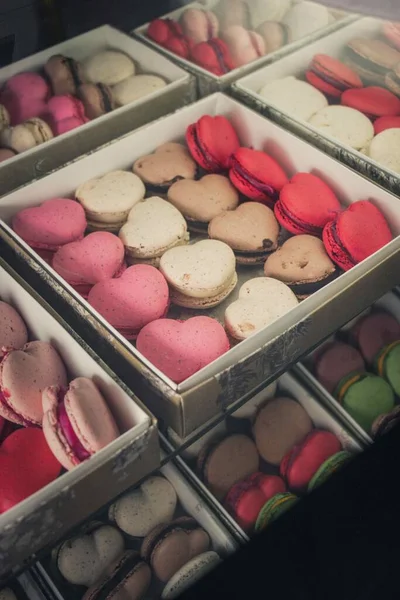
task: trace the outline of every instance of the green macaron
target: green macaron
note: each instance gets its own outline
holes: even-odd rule
[[[340,451],[329,458],[325,461],[317,471],[313,477],[310,481],[308,486],[308,490],[311,491],[318,487],[326,481],[337,471],[352,458],[352,454],[346,451]]]
[[[397,396],[400,396],[400,340],[397,341],[386,346],[380,352],[375,360],[375,367],[377,374],[386,379],[393,389]]]
[[[376,418],[380,415],[391,411],[395,403],[394,393],[391,387],[383,378],[376,375],[364,372],[366,373],[354,373],[342,379],[339,383],[334,393],[335,396],[345,409],[366,432],[370,433],[372,425]]]
[[[255,529],[256,532],[261,532],[270,524],[278,518],[282,514],[292,507],[295,502],[296,504],[298,497],[289,492],[283,492],[275,495],[264,505],[259,514],[256,522]]]

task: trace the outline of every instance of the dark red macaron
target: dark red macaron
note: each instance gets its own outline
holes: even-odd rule
[[[286,491],[286,486],[284,482],[280,477],[273,475],[268,475],[258,472],[251,475],[245,479],[235,484],[228,493],[225,500],[225,506],[230,514],[231,514],[244,531],[250,531],[253,529],[260,511],[267,501],[277,494]]]
[[[392,241],[393,237],[388,224],[382,212],[370,201],[359,201],[352,204],[333,221],[327,223],[323,231],[323,240],[327,253],[334,262],[345,271],[350,269]]]
[[[333,455],[342,450],[342,446],[338,438],[331,432],[320,430],[314,430],[304,439],[302,443],[295,446],[283,459],[280,466],[280,471],[281,475],[286,482],[290,490],[301,492],[305,492],[310,481],[322,464]]]
[[[155,19],[150,24],[147,31],[147,36],[154,41],[172,52],[183,58],[189,58],[193,44],[189,38],[185,36],[181,27],[180,24],[170,19]]]
[[[341,380],[352,373],[361,371],[365,372],[365,365],[364,360],[361,354],[357,349],[350,345],[339,341],[335,341],[324,348],[317,358],[314,367],[316,377],[329,393],[332,394]]]
[[[264,152],[248,148],[242,147],[235,152],[232,158],[229,176],[232,183],[238,190],[241,193],[249,199],[263,203],[272,208],[279,196],[279,194],[285,184],[289,181],[285,172],[275,159]]]
[[[332,189],[320,178],[310,173],[297,173],[282,189],[274,208],[276,218],[285,229],[294,234],[307,234],[321,237],[324,226],[330,221],[334,219],[342,209],[339,201]]]
[[[198,43],[191,49],[191,58],[194,63],[217,76],[223,76],[234,68],[233,60],[228,47],[226,43],[219,38],[212,38],[210,41]]]
[[[186,135],[186,141],[190,152],[195,161],[206,171],[216,173],[228,170],[231,164],[231,159],[236,150],[241,146],[236,132],[233,126],[227,118],[221,115],[217,116],[204,115],[198,121],[187,128]]]
[[[341,104],[352,108],[358,110],[364,114],[369,118],[373,119],[383,116],[396,116],[400,115],[400,100],[395,94],[384,88],[377,86],[364,87],[366,88],[348,90],[341,95]]]
[[[339,60],[325,54],[317,54],[314,57],[305,75],[308,82],[322,92],[334,98],[339,98],[345,90],[355,88],[362,88],[363,84],[358,74]]]
[[[375,134],[376,135],[388,129],[396,128],[400,128],[400,116],[385,116],[377,118],[373,125]]]

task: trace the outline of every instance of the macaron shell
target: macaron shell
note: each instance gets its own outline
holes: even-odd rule
[[[327,480],[337,471],[341,469],[345,464],[347,464],[352,457],[351,453],[345,451],[341,451],[326,460],[317,471],[309,483],[308,490],[311,491],[323,484]]]
[[[377,86],[372,86],[359,89],[353,89],[345,91],[341,97],[341,103],[346,106],[359,110],[368,116],[372,117],[389,116],[400,116],[400,99],[388,90]]]
[[[49,448],[60,464],[67,470],[71,470],[80,463],[78,458],[72,448],[69,446],[68,441],[59,425],[58,407],[60,398],[62,394],[59,386],[50,386],[43,391],[42,398],[43,414],[42,427],[45,438]]]
[[[265,46],[265,53],[266,55],[275,51],[279,49],[288,42],[288,32],[286,28],[282,23],[275,21],[264,21],[257,29],[257,33],[262,36]]]
[[[354,340],[368,364],[372,366],[380,351],[386,346],[400,339],[400,324],[396,318],[391,314],[383,311],[378,310],[358,320],[351,332],[351,336]]]
[[[154,366],[176,383],[180,383],[215,360],[229,350],[229,341],[223,328],[216,320],[205,316],[191,318],[184,322],[175,321],[171,319],[160,319],[149,324],[140,331],[137,341],[137,348]]]
[[[263,37],[259,34],[253,31],[249,31],[239,25],[234,25],[224,29],[221,33],[221,39],[228,45],[230,53],[232,57],[234,68],[238,68],[247,64],[259,58],[265,54],[265,45]]]
[[[391,128],[376,135],[369,145],[368,152],[369,157],[377,162],[382,166],[397,173],[400,173],[400,128]]]
[[[112,95],[117,106],[124,106],[160,90],[166,87],[167,83],[163,78],[153,75],[142,74],[140,75],[135,75],[124,80],[112,88]]]
[[[335,395],[340,398],[344,408],[367,433],[370,433],[373,423],[377,417],[392,410],[395,404],[394,392],[390,386],[383,378],[368,374],[353,383],[343,394],[341,389],[342,383],[339,383]]]
[[[19,313],[8,303],[0,301],[0,359],[4,356],[6,352],[3,348],[8,349],[20,349],[28,342],[28,333],[26,325]]]
[[[324,134],[332,137],[344,144],[358,150],[367,146],[374,136],[374,130],[371,121],[363,114],[359,111],[346,106],[333,105],[322,109],[317,112],[309,119],[309,123]]]
[[[156,186],[170,185],[179,179],[195,179],[196,175],[196,166],[187,149],[181,144],[171,142],[162,145],[152,154],[144,156],[136,160],[133,166],[133,172],[143,180],[146,184],[150,184]]]
[[[219,25],[218,18],[213,12],[194,8],[187,8],[182,14],[179,21],[184,35],[191,38],[195,44],[196,43],[204,42],[211,38],[218,36]]]
[[[196,583],[215,568],[221,561],[217,553],[213,551],[209,551],[194,558],[183,566],[169,581],[162,592],[161,598],[167,600],[171,600],[178,597],[178,596]]]
[[[234,64],[227,44],[221,38],[213,38],[208,41],[197,44],[190,50],[190,58],[194,63],[219,77],[224,75],[234,68]]]
[[[88,80],[94,83],[100,83],[111,86],[115,85],[127,78],[135,74],[135,65],[132,58],[121,52],[113,50],[105,50],[94,54],[84,61],[83,66],[85,74]]]
[[[291,508],[298,500],[296,496],[289,492],[285,492],[277,494],[266,503],[261,510],[258,516],[255,527],[256,532],[261,532],[270,524],[285,512]]]
[[[285,14],[283,21],[285,25],[289,28],[291,35],[291,39],[294,41],[298,40],[328,25],[331,19],[327,8],[314,2],[302,1],[301,2],[295,3],[289,11]]]
[[[391,117],[384,116],[380,117],[374,121],[374,126],[375,136],[389,129],[400,129],[400,116]]]
[[[328,102],[325,95],[308,83],[291,76],[266,83],[259,91],[260,96],[269,104],[275,107],[282,112],[288,114],[292,117],[303,121],[307,121],[320,110],[328,106]]]

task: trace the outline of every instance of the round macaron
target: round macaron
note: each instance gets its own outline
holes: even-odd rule
[[[392,128],[384,131],[375,136],[368,148],[368,156],[375,161],[381,166],[398,174],[400,174],[400,128]]]
[[[352,459],[352,454],[346,451],[342,450],[327,459],[321,466],[317,471],[310,481],[308,487],[308,491],[311,491],[318,487],[327,481],[333,474],[339,470]]]
[[[26,325],[23,319],[13,306],[3,301],[0,301],[0,361],[9,350],[22,348],[28,342],[28,333]]]
[[[328,101],[324,94],[309,83],[298,79],[292,76],[288,76],[277,80],[269,81],[260,89],[259,94],[262,98],[264,102],[273,107],[281,113],[285,113],[294,119],[302,121],[307,121],[317,112],[328,106]]]
[[[367,116],[368,118],[373,119],[384,116],[400,116],[400,99],[387,89],[376,86],[372,86],[359,89],[351,89],[344,92],[341,97],[341,104],[358,110]]]
[[[172,600],[176,598],[190,587],[196,583],[210,572],[221,563],[221,560],[217,553],[213,551],[208,551],[195,557],[183,566],[168,582],[163,590],[161,597],[164,600]]]
[[[352,340],[359,349],[368,365],[373,365],[377,356],[383,348],[400,339],[400,324],[396,318],[391,314],[382,310],[376,310],[358,320],[349,332]]]
[[[381,39],[377,39],[366,37],[358,37],[352,39],[347,45],[345,50],[344,59],[347,64],[360,75],[363,81],[371,85],[384,85],[386,73],[397,65],[400,61],[400,53],[394,48]]]
[[[188,127],[186,133],[186,141],[190,152],[195,161],[206,171],[216,173],[228,170],[230,166],[232,157],[240,145],[237,133],[229,120],[225,117],[221,115],[215,116],[204,115],[199,120]]]
[[[374,439],[378,439],[390,431],[399,424],[400,420],[400,406],[396,406],[393,410],[386,414],[379,415],[373,423],[371,429],[371,434]]]
[[[306,79],[312,85],[328,96],[339,99],[343,92],[349,89],[363,87],[363,84],[358,74],[351,69],[346,65],[337,59],[325,54],[316,54],[313,58],[309,68],[306,72]]]
[[[107,49],[93,54],[86,59],[83,63],[83,67],[86,78],[89,82],[111,86],[115,85],[127,78],[135,74],[135,65],[133,59],[123,52],[115,50]]]
[[[376,418],[382,414],[390,412],[393,408],[395,403],[394,393],[390,385],[381,377],[365,372],[363,373],[353,373],[341,380],[335,390],[334,395],[342,406],[367,433],[370,433],[372,425]]]
[[[400,339],[383,348],[375,359],[375,366],[377,374],[386,379],[393,389],[397,396],[400,396]]]
[[[205,42],[201,42],[190,49],[190,58],[194,63],[210,72],[218,77],[222,77],[236,67],[228,45],[226,42],[219,38],[215,37]]]
[[[77,97],[80,99],[84,106],[86,116],[90,119],[94,119],[112,111],[115,107],[113,92],[109,86],[101,83],[86,83],[79,86],[77,92]]]
[[[331,105],[315,113],[309,120],[310,125],[321,131],[325,135],[331,136],[343,144],[357,150],[367,147],[374,135],[374,130],[371,121],[360,111],[347,106],[335,105]]]
[[[280,516],[288,510],[298,501],[298,497],[289,492],[282,492],[277,494],[264,505],[260,511],[256,522],[255,529],[256,532],[260,532],[266,529],[266,527],[276,520]]]
[[[241,434],[233,434],[214,441],[202,450],[198,457],[197,464],[197,468],[200,475],[205,484],[218,500],[223,500],[233,485],[251,475],[259,470],[259,457],[256,446],[249,436]]]
[[[374,122],[374,126],[375,136],[389,129],[400,129],[400,116],[385,116],[377,118]]]
[[[339,341],[335,341],[327,346],[317,357],[314,369],[317,379],[325,388],[328,392],[332,394],[341,380],[345,377],[352,373],[365,371],[365,363],[363,357],[357,349],[350,345]]]
[[[297,173],[290,181],[284,185],[279,194],[279,199],[276,203],[274,209],[276,217],[280,223],[285,229],[294,234],[307,234],[321,237],[324,226],[335,217],[341,210],[341,205],[333,190],[319,177],[310,173]]]

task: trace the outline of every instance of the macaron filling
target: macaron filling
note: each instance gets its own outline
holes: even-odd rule
[[[100,600],[100,598],[109,598],[112,593],[117,589],[118,585],[127,580],[140,565],[143,561],[139,554],[135,554],[134,556],[122,556],[109,577],[102,586],[100,583],[96,597]]]
[[[270,185],[261,181],[256,177],[251,174],[248,170],[241,165],[237,159],[233,155],[232,160],[232,168],[237,175],[243,179],[248,183],[254,188],[270,197],[272,200],[276,200],[278,197],[278,192]]]
[[[312,65],[310,71],[320,79],[326,83],[337,89],[341,91],[346,91],[349,87],[349,85],[335,78],[330,76],[324,72],[319,70],[317,66]]]
[[[295,283],[285,283],[296,295],[301,296],[310,295],[316,292],[323,287],[327,285],[333,281],[337,278],[339,274],[338,270],[335,269],[333,272],[325,276],[320,279],[315,281]]]
[[[79,87],[80,86],[82,82],[79,73],[78,65],[74,59],[68,57],[64,57],[64,62],[68,68],[71,74],[75,87]]]
[[[353,266],[355,266],[355,262],[348,251],[344,246],[338,234],[337,229],[337,222],[333,222],[330,226],[330,232],[336,245],[337,245],[341,253],[343,254],[345,259]],[[334,252],[334,249],[331,250]]]
[[[91,455],[84,447],[78,438],[76,434],[66,410],[64,400],[64,395],[62,391],[59,392],[59,402],[57,409],[58,422],[62,433],[66,440],[70,448],[78,459],[81,461],[88,459]]]

